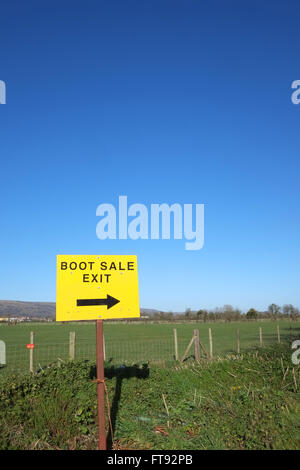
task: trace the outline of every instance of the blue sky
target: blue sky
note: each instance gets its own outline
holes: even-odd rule
[[[138,258],[141,306],[176,311],[215,307],[230,303],[245,311],[251,307],[265,309],[271,303],[300,305],[299,284],[300,241],[299,200],[300,106],[291,103],[291,83],[300,78],[300,7],[297,1],[217,1],[203,2],[187,0],[121,1],[11,1],[1,5],[0,43],[1,47],[0,79],[7,83],[7,105],[0,105],[0,154],[1,160],[0,299],[54,301],[56,285],[56,254],[136,254]],[[117,204],[119,195],[128,195],[128,203],[205,203],[205,245],[201,251],[185,251],[184,240],[99,240],[96,236],[96,207],[102,203]]]

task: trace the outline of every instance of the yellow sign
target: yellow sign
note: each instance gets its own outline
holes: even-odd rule
[[[137,260],[136,256],[122,255],[118,256],[110,255],[57,255],[57,289],[56,312],[56,321],[71,321],[124,318],[131,318],[140,317],[138,285]]]

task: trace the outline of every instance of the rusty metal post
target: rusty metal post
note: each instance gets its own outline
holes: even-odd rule
[[[105,397],[104,374],[104,362],[103,339],[103,324],[102,320],[96,320],[96,351],[97,359],[96,357],[97,373],[97,385],[98,407],[98,430],[99,434],[98,447],[99,450],[106,450],[106,441],[105,418]]]

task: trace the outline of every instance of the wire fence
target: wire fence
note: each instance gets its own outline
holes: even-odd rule
[[[0,365],[0,376],[9,373],[18,373],[42,369],[53,363],[60,364],[72,360],[96,360],[96,347],[95,338],[76,338],[74,333],[73,349],[71,343],[71,335],[68,341],[61,342],[39,341],[34,341],[34,349],[27,349],[25,344],[17,344],[12,341],[6,341],[6,363],[4,367]],[[105,338],[105,360],[113,364],[150,362],[157,363],[178,360],[182,359],[191,340],[191,334],[182,337],[180,327],[175,331],[179,333],[174,336],[172,327],[168,336],[161,338],[149,337],[141,339],[134,337],[130,339],[124,338],[117,340],[113,337]],[[270,345],[274,343],[290,341],[300,336],[299,324],[296,330],[286,329],[279,330],[279,326],[272,325],[272,328],[263,328],[258,326],[250,331],[246,330],[240,332],[239,328],[231,328],[225,332],[224,328],[211,328],[211,342],[208,328],[197,330],[201,348],[201,358],[223,357],[229,354],[248,351],[252,349]],[[192,344],[186,355],[185,360],[194,359],[196,350]]]
[[[77,341],[75,347],[75,353],[73,357],[70,357],[70,342],[54,344],[35,344],[33,352],[24,348],[9,343],[6,348],[6,367],[0,368],[0,373],[30,371],[30,354],[32,354],[33,360],[33,367],[35,370],[47,367],[49,364],[66,362],[70,360],[96,360],[96,345],[87,343],[86,341],[81,342]],[[105,341],[105,360],[112,363],[145,362],[149,361],[156,362],[174,360],[174,345],[172,340],[163,340],[123,341]],[[180,349],[185,348],[183,343]]]

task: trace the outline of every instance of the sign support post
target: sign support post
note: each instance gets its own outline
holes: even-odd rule
[[[105,344],[103,333],[103,319],[140,318],[138,287],[137,256],[133,255],[57,255],[57,286],[56,309],[56,321],[67,321],[96,320],[96,380],[92,380],[97,386],[97,421],[99,433],[98,438],[98,450],[107,450],[105,418],[105,397],[106,387],[104,375]],[[74,359],[74,341],[70,341],[70,358]],[[109,421],[112,434],[112,428],[110,418]],[[27,346],[34,348],[33,344]]]
[[[98,447],[99,450],[106,450],[106,441],[105,418],[105,404],[104,365],[103,333],[103,320],[96,320],[96,355],[97,381],[96,379],[97,386],[98,408],[98,428],[99,432]]]

